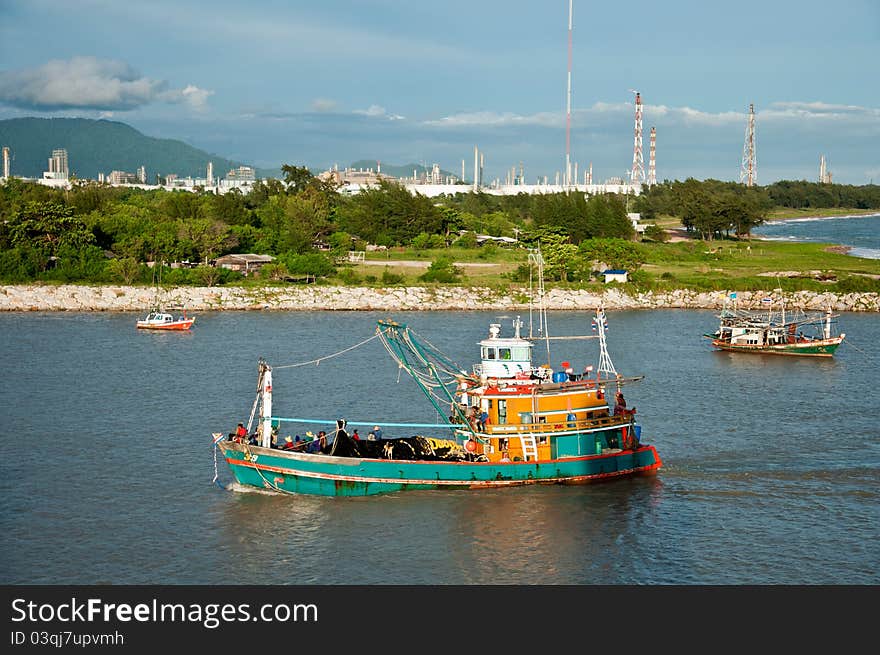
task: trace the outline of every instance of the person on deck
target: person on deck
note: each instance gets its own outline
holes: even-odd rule
[[[358,429],[355,429],[352,434],[352,438],[356,441],[359,441],[360,439],[359,432],[358,434]]]
[[[614,410],[614,415],[630,415],[635,414],[635,408],[627,409],[627,405],[622,393],[623,392],[618,391],[616,395],[616,402]]]
[[[483,410],[479,416],[478,423],[478,430],[482,432],[486,432],[486,427],[489,421],[489,416],[487,411]]]
[[[235,434],[235,441],[240,443],[244,442],[247,436],[247,431],[243,424],[244,423],[238,423]]]
[[[376,440],[382,440],[383,436],[383,432],[382,431],[378,425],[376,425],[373,429],[373,434]]]
[[[623,395],[621,391],[618,391],[615,398],[616,403],[614,409],[614,415],[618,415],[626,413],[626,402]]]

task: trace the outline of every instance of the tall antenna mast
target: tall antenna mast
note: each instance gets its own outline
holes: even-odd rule
[[[569,0],[568,29],[568,58],[567,81],[566,120],[566,154],[564,180],[564,184],[567,188],[571,183],[571,164],[570,141],[571,115],[571,80],[572,58],[572,30],[573,0]]]
[[[635,117],[634,140],[634,147],[633,160],[630,180],[633,185],[644,183],[645,179],[642,146],[642,104],[639,92],[631,90],[635,95]]]
[[[749,187],[754,186],[757,182],[755,143],[755,121],[754,104],[749,104],[749,115],[746,130],[740,174],[740,182]]]
[[[603,377],[603,372],[605,379],[617,378],[617,372],[613,364],[608,352],[605,334],[607,327],[607,322],[603,308],[597,308],[596,316],[593,320],[594,326],[596,328],[600,346],[600,360],[597,371],[597,380]]]
[[[656,131],[655,127],[652,127],[650,133],[650,141],[649,164],[647,183],[650,186],[656,184],[656,170],[655,166],[656,152]]]
[[[528,260],[530,264],[530,277],[529,334],[529,338],[539,338],[543,336],[546,342],[547,360],[547,365],[550,366],[550,353],[549,334],[544,296],[545,291],[544,282],[544,261],[539,248],[529,251]],[[537,301],[538,322],[537,335],[533,333],[533,304]],[[532,272],[535,268],[537,273],[536,290],[533,286]]]

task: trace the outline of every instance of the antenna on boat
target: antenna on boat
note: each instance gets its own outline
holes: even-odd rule
[[[534,265],[537,270],[537,290],[533,284],[532,265],[529,270],[530,278],[529,325],[529,338],[535,338],[533,331],[533,304],[537,304],[538,322],[538,334],[543,336],[546,342],[547,358],[548,367],[551,361],[550,353],[549,334],[547,323],[546,308],[544,300],[545,291],[544,282],[544,261],[539,248],[535,248],[530,250],[528,257],[529,263]]]
[[[596,315],[594,321],[597,330],[600,347],[600,359],[597,371],[597,379],[601,378],[604,372],[606,378],[617,378],[618,375],[608,352],[605,331],[607,330],[605,314],[603,308],[597,308]]]
[[[784,293],[782,287],[778,287],[774,289],[775,292],[779,292],[780,296],[781,325],[785,325],[786,323],[785,316]],[[779,285],[779,278],[777,275],[777,282]]]

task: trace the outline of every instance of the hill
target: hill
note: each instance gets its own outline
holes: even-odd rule
[[[163,175],[174,173],[181,177],[205,178],[207,162],[212,161],[215,177],[223,177],[230,170],[247,164],[226,159],[195,148],[181,141],[148,137],[126,124],[116,121],[74,118],[32,118],[0,119],[0,146],[8,146],[12,154],[11,174],[20,177],[42,177],[54,148],[67,149],[71,174],[82,179],[97,179],[99,173],[107,174],[114,170],[135,173],[140,166],[145,166],[148,183],[155,183],[157,174]],[[257,177],[277,176],[277,172],[264,172],[258,169]]]

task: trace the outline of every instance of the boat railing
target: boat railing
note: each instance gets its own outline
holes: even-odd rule
[[[557,432],[561,430],[593,431],[628,425],[632,420],[632,414],[621,414],[583,419],[570,420],[566,419],[549,422],[513,424],[504,424],[500,425],[488,424],[482,434],[492,436],[502,436],[526,434],[544,434]]]

